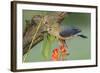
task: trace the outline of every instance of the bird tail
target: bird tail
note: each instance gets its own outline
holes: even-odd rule
[[[77,35],[82,38],[87,38],[87,36],[80,34],[82,35]]]

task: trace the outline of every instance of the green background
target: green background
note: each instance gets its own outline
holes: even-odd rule
[[[91,20],[90,21],[91,17],[91,14],[89,13],[81,13],[69,12],[68,16],[66,15],[62,23],[62,28],[71,27],[77,27],[81,29],[82,30],[82,34],[86,35],[88,38],[86,39],[78,37],[76,38],[71,39],[66,41],[68,45],[69,49],[68,48],[69,52],[69,56],[65,59],[68,60],[83,60],[90,59],[91,57],[91,51],[90,53],[91,49],[91,44],[90,46],[91,39],[90,41],[91,37],[91,32],[90,34],[91,30],[90,32],[91,28],[90,29],[91,25],[91,22],[90,24]],[[41,42],[34,47],[32,49],[29,53],[27,57],[26,58],[25,62],[34,62],[47,61],[43,58],[42,53],[42,49],[41,47],[43,42]],[[31,19],[33,15],[37,15],[37,14],[41,15],[45,15],[53,12],[49,11],[41,11],[23,10],[23,28],[25,28],[25,20],[29,20]],[[52,53],[52,50],[57,47],[57,41],[56,41],[52,44],[51,48],[52,46],[50,53]],[[51,55],[49,58],[51,59]],[[49,59],[48,61],[50,61]]]

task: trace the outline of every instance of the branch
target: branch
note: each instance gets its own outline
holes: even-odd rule
[[[63,22],[64,16],[68,13],[64,12],[56,12],[54,13],[50,13],[52,14],[45,15],[45,21],[44,19],[43,24],[40,28],[37,35],[36,34],[36,38],[32,41],[35,41],[32,43],[32,47],[33,47],[41,41],[43,40],[43,35],[45,35],[41,32],[47,29],[46,28],[45,24],[52,25],[51,21],[52,22],[53,20],[53,22],[61,24],[62,20]],[[25,30],[24,29],[23,40],[23,54],[27,53],[28,51],[29,46],[32,40],[33,35],[35,34],[36,28],[38,25],[38,24],[43,16],[37,15],[33,17],[30,23],[27,21],[28,23],[25,24],[30,26],[27,26]],[[31,49],[32,49],[32,48],[31,47]]]

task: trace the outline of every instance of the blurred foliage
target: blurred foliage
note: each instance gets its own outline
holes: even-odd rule
[[[50,35],[47,33],[45,33],[44,36],[42,47],[42,53],[45,60],[50,60],[51,53],[50,53],[52,46],[52,45],[56,38],[54,36]]]

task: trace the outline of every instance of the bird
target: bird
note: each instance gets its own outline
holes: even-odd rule
[[[66,28],[62,30],[60,26],[58,25],[60,24],[56,24],[52,26],[50,26],[47,30],[47,32],[51,35],[55,36],[58,40],[59,42],[58,41],[59,45],[62,55],[62,60],[64,60],[65,56],[68,55],[69,55],[68,48],[68,44],[67,46],[66,40],[67,40],[77,37],[85,38],[86,40],[87,36],[86,36],[80,33],[82,33],[82,30],[78,28],[74,27],[72,27]]]
[[[56,24],[52,26],[51,26],[47,29],[48,33],[58,38],[59,39],[65,40],[70,39],[76,37],[87,38],[87,36],[86,36],[82,34],[81,35],[82,30],[76,27],[69,27],[65,28],[62,30],[60,26],[58,25],[60,24]]]
[[[59,32],[59,36],[63,39],[69,39],[73,37],[78,36],[82,38],[86,38],[88,37],[82,34],[79,33],[83,32],[78,28],[73,27],[73,28],[64,29],[63,31]]]
[[[61,25],[62,24],[54,21],[57,21],[53,19],[48,22],[49,16],[45,16],[46,22],[44,22],[44,27],[45,25],[46,29],[40,32],[43,33],[48,33],[50,35],[54,36],[58,41],[59,49],[62,55],[62,60],[64,60],[65,56],[68,55],[69,55],[68,48],[69,48],[66,42],[68,40],[76,37],[87,38],[87,36],[86,36],[80,33],[82,33],[82,30],[76,27],[71,27],[73,26],[68,27],[66,24],[66,26],[63,30]],[[54,50],[55,50],[55,49],[54,48]]]

